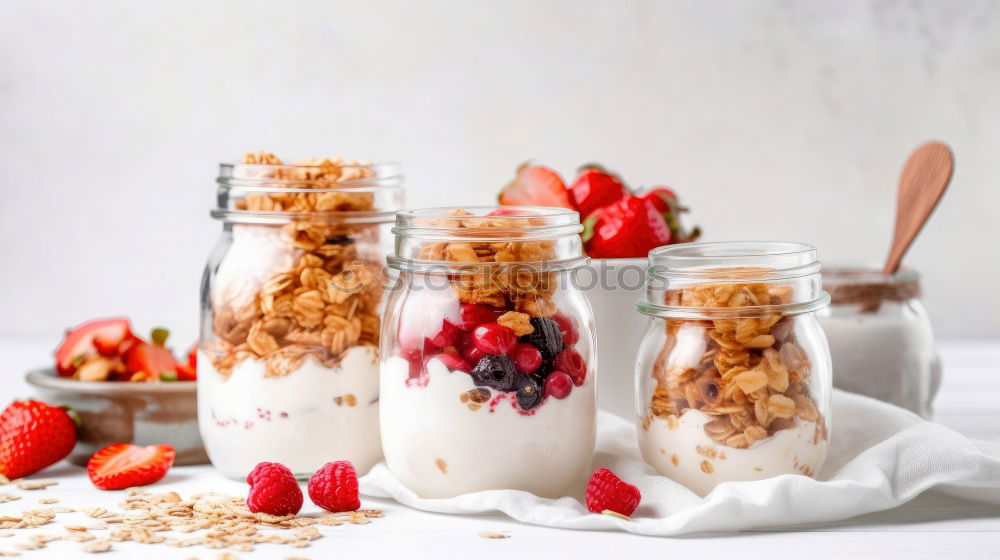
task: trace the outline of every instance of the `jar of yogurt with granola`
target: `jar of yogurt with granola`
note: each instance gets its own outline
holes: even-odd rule
[[[587,299],[572,283],[572,271],[588,263],[581,250],[580,225],[576,212],[555,208],[518,207],[498,209],[436,209],[399,213],[395,224],[396,248],[388,263],[397,272],[383,323],[380,397],[382,438],[387,466],[401,482],[423,498],[439,498],[490,489],[517,489],[548,497],[561,496],[585,475],[596,443],[596,361],[593,317]]]
[[[704,497],[721,482],[758,480],[782,474],[816,475],[827,455],[832,381],[830,351],[814,313],[828,304],[830,298],[822,289],[816,250],[810,246],[792,243],[735,242],[690,244],[658,248],[650,253],[645,296],[638,310],[651,317],[636,364],[637,429],[642,458],[661,473]]]
[[[223,223],[223,233],[210,257],[202,282],[202,325],[198,356],[198,407],[200,431],[210,460],[224,475],[241,480],[261,461],[282,462],[298,476],[306,477],[330,460],[350,460],[361,475],[382,458],[378,424],[378,378],[380,311],[385,282],[383,263],[387,248],[389,223],[402,204],[402,179],[398,165],[311,159],[286,164],[271,153],[247,154],[241,164],[222,164],[218,181],[218,206],[211,214]]]

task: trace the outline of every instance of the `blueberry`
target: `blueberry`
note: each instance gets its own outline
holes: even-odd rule
[[[543,392],[540,384],[531,376],[518,374],[517,379],[517,391],[516,396],[518,404],[522,410],[528,410],[538,405],[541,401],[543,396]]]
[[[530,323],[534,328],[533,332],[522,337],[522,341],[533,345],[538,348],[545,360],[552,360],[562,350],[564,346],[562,334],[558,323],[552,319],[547,317],[530,318]]]
[[[489,387],[504,392],[516,390],[517,373],[513,362],[506,356],[487,355],[480,359],[476,364],[471,373],[475,385]]]

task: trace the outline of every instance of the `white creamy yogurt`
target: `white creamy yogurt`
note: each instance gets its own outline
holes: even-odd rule
[[[644,461],[662,474],[682,484],[700,496],[706,496],[717,484],[728,481],[748,481],[764,479],[783,474],[815,474],[823,464],[828,448],[828,439],[820,439],[814,443],[817,426],[815,422],[806,422],[796,418],[796,427],[784,430],[745,449],[732,448],[715,442],[704,432],[704,425],[713,418],[700,411],[689,409],[671,426],[665,418],[655,417],[646,429],[639,425],[638,430],[640,447]]]
[[[589,372],[584,385],[574,388],[564,400],[549,398],[530,411],[520,411],[512,395],[491,391],[491,400],[474,410],[459,396],[476,387],[468,373],[449,370],[437,359],[428,361],[426,383],[408,383],[409,365],[404,358],[392,357],[383,364],[381,371],[381,428],[387,466],[402,483],[424,498],[441,498],[490,489],[519,489],[545,497],[558,497],[585,476],[594,450],[596,434],[596,402],[593,371]]]
[[[219,374],[205,355],[198,353],[198,409],[200,431],[210,460],[225,476],[241,480],[261,461],[281,462],[298,475],[308,476],[328,461],[350,460],[360,475],[365,474],[382,457],[378,421],[378,356],[375,347],[357,346],[348,349],[338,367],[327,368],[309,356],[298,369],[285,376],[266,377],[264,360],[244,360],[235,367],[228,379]]]
[[[832,358],[834,387],[870,396],[908,409],[928,419],[932,414],[932,403],[941,381],[941,365],[936,353],[930,323],[922,311],[902,306],[897,302],[882,302],[879,312],[842,315],[820,314],[819,320],[828,341]]]

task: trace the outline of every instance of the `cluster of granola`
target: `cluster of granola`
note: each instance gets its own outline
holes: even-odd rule
[[[62,540],[82,543],[82,551],[95,553],[110,551],[114,543],[128,541],[145,544],[156,544],[181,548],[195,546],[244,552],[252,552],[257,544],[273,544],[301,548],[309,546],[310,542],[324,536],[316,526],[337,526],[345,524],[368,524],[373,519],[384,517],[381,511],[371,510],[326,514],[321,517],[277,516],[250,512],[242,498],[209,493],[196,495],[187,500],[175,492],[156,494],[140,489],[131,489],[120,506],[123,511],[113,511],[100,507],[91,507],[78,510],[63,505],[25,511],[18,515],[0,516],[0,529],[34,529],[56,523],[56,515],[78,512],[85,514],[89,521],[73,524],[61,524],[62,534],[31,534],[27,541],[17,544],[16,548],[23,551],[44,549],[47,543]],[[14,556],[18,553],[0,550],[0,556]],[[0,536],[15,536],[11,531]],[[43,503],[53,503],[53,498]]]
[[[525,266],[510,266],[486,267],[475,273],[454,275],[452,284],[461,302],[483,304],[502,309],[512,309],[532,317],[550,317],[559,310],[552,299],[557,287],[556,273],[543,271],[532,265],[555,257],[555,242],[547,240],[496,240],[498,230],[503,232],[503,237],[518,237],[518,230],[546,223],[543,218],[497,216],[488,218],[462,219],[473,214],[461,209],[455,209],[446,217],[428,218],[415,224],[453,227],[465,238],[483,237],[482,241],[461,241],[429,243],[421,248],[419,259],[440,262],[453,262],[472,265],[507,264],[522,264]]]
[[[695,409],[714,418],[704,426],[706,433],[717,442],[733,448],[745,448],[780,431],[796,426],[794,418],[817,423],[813,443],[827,439],[825,423],[811,396],[807,382],[811,372],[811,363],[807,354],[796,342],[792,326],[794,318],[772,313],[757,317],[698,320],[666,319],[667,342],[654,365],[653,376],[657,382],[643,425],[647,429],[653,417],[664,417],[669,425],[676,425],[678,417],[689,409]],[[667,293],[667,305],[710,308],[745,307],[788,303],[791,298],[791,287],[762,283],[729,283],[725,284],[703,284]],[[682,338],[704,338],[705,350],[696,364],[675,354],[675,345]]]
[[[250,194],[235,203],[238,210],[293,213],[290,222],[280,227],[261,225],[238,224],[234,226],[234,236],[251,232],[263,236],[278,236],[277,243],[287,254],[262,283],[250,278],[242,279],[247,285],[216,286],[220,297],[213,298],[213,330],[218,339],[208,348],[215,367],[222,375],[228,375],[236,364],[245,359],[264,359],[268,376],[286,375],[298,368],[308,355],[328,367],[337,364],[346,350],[357,345],[377,346],[380,327],[378,308],[382,292],[382,256],[377,250],[378,226],[350,224],[317,214],[325,212],[363,212],[375,210],[372,193],[351,191],[337,192],[338,183],[368,178],[374,173],[362,164],[329,159],[296,161],[290,166],[278,167],[282,161],[271,153],[245,155],[244,163],[262,165],[254,177],[268,179],[269,192]],[[283,188],[296,189],[282,193]]]

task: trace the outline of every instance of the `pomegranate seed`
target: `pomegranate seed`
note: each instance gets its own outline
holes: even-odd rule
[[[476,346],[480,350],[487,354],[496,355],[507,355],[517,343],[517,337],[511,329],[496,323],[487,323],[477,326],[473,331],[473,340]]]
[[[511,352],[511,358],[517,370],[522,373],[528,374],[537,370],[542,365],[542,356],[540,351],[531,344],[522,343],[516,345]]]

